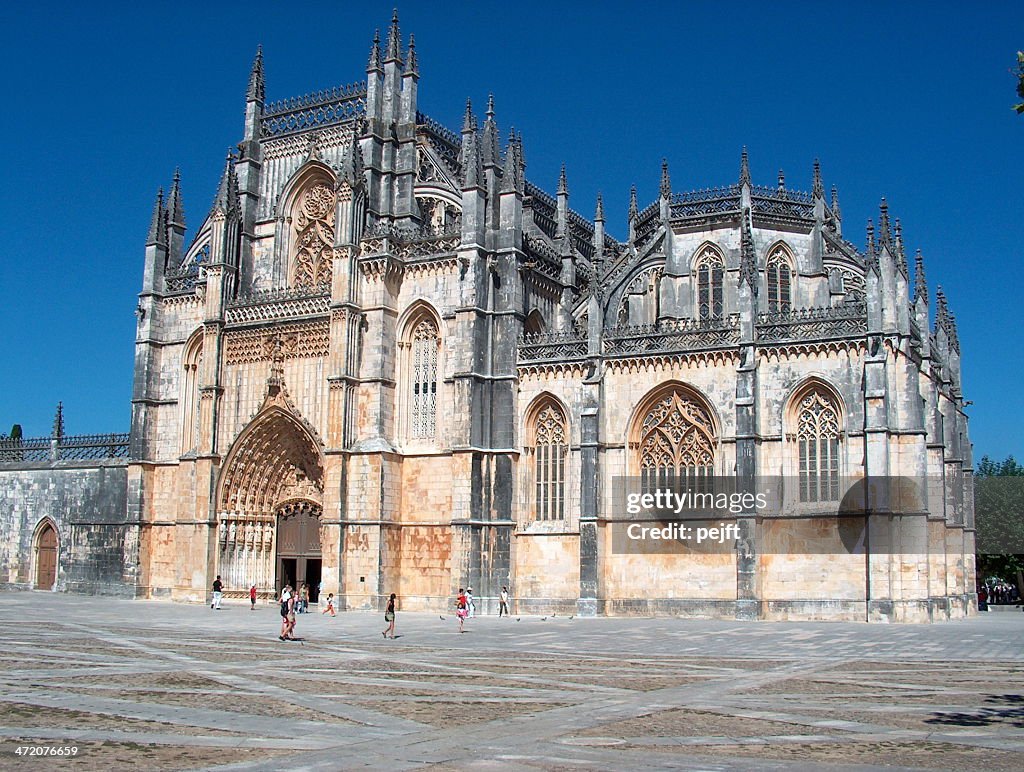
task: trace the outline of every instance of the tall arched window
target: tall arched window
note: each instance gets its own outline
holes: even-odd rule
[[[839,461],[840,413],[835,399],[822,388],[814,387],[804,393],[797,403],[796,421],[797,427],[796,435],[799,448],[799,486],[801,502],[839,501]]]
[[[431,318],[423,318],[414,326],[410,338],[409,423],[411,439],[434,439],[436,432],[436,414],[439,336],[436,323]]]
[[[533,454],[533,475],[535,520],[560,520],[565,518],[566,462],[568,447],[568,426],[565,414],[561,407],[553,401],[548,401],[535,411],[529,433],[532,437],[532,446],[526,449],[528,455]]]
[[[316,286],[329,283],[331,279],[333,248],[335,236],[335,216],[336,196],[333,186],[327,181],[319,180],[305,189],[296,199],[292,217],[295,233],[292,278],[292,286]]]
[[[714,424],[708,411],[701,401],[681,388],[675,387],[662,395],[644,413],[634,433],[633,447],[636,451],[642,490],[686,488],[701,490],[709,488],[714,467],[715,443]]]
[[[187,343],[183,355],[182,390],[181,435],[182,439],[181,450],[186,453],[197,449],[199,436],[199,421],[200,399],[199,391],[203,357],[203,341],[202,334],[198,334]]]
[[[721,318],[724,312],[723,295],[724,271],[724,261],[720,253],[713,247],[708,245],[701,251],[694,264],[696,275],[697,297],[697,318],[701,321]]]
[[[773,313],[788,313],[791,309],[791,268],[787,253],[782,247],[777,247],[769,256],[766,263],[766,281],[768,300],[768,312]]]

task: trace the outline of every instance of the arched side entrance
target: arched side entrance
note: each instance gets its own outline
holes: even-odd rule
[[[322,512],[319,504],[306,500],[286,502],[279,506],[277,517],[277,574],[276,588],[279,593],[286,583],[297,589],[304,583],[308,583],[311,602],[317,602],[322,570],[321,543],[320,533]]]
[[[52,523],[47,519],[37,531],[34,548],[35,554],[35,565],[34,588],[44,590],[52,590],[56,582],[57,572],[58,542],[57,533]]]

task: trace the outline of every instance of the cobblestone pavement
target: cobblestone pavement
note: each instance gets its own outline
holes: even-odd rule
[[[560,770],[588,769],[797,770],[855,769],[1019,770],[1024,749],[1024,613],[989,614],[971,620],[915,626],[844,623],[748,623],[667,619],[483,618],[467,621],[465,635],[458,634],[454,615],[398,613],[398,640],[382,640],[383,614],[346,612],[333,619],[316,613],[299,616],[300,643],[279,642],[277,607],[227,604],[221,612],[195,605],[76,597],[46,593],[3,593],[0,608],[5,623],[0,639],[0,769],[166,769],[327,770],[373,768]],[[78,747],[74,758],[17,757],[16,747],[30,746]]]

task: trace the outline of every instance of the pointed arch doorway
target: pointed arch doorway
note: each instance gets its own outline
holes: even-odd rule
[[[56,582],[57,566],[57,533],[51,522],[46,520],[38,531],[35,540],[35,568],[34,585],[35,589],[52,590]]]
[[[318,602],[318,590],[322,576],[322,564],[320,531],[322,510],[318,503],[308,500],[292,500],[279,505],[276,516],[277,526],[276,587],[278,592],[287,584],[298,589],[304,582],[308,585],[310,602]]]
[[[265,597],[279,592],[286,583],[294,587],[304,581],[311,586],[310,600],[315,600],[322,573],[321,526],[324,477],[322,443],[310,425],[302,420],[280,389],[268,395],[263,408],[235,440],[225,462],[219,483],[218,502],[218,569],[229,597],[234,593],[247,594],[250,584],[256,584],[258,593]]]

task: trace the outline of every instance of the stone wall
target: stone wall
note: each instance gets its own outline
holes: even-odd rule
[[[59,591],[134,597],[138,573],[139,548],[138,525],[127,520],[127,463],[122,460],[81,462],[59,461],[42,464],[12,463],[0,466],[0,587],[28,589],[52,589]],[[57,532],[57,578],[53,588],[36,588],[36,537],[47,520]]]

